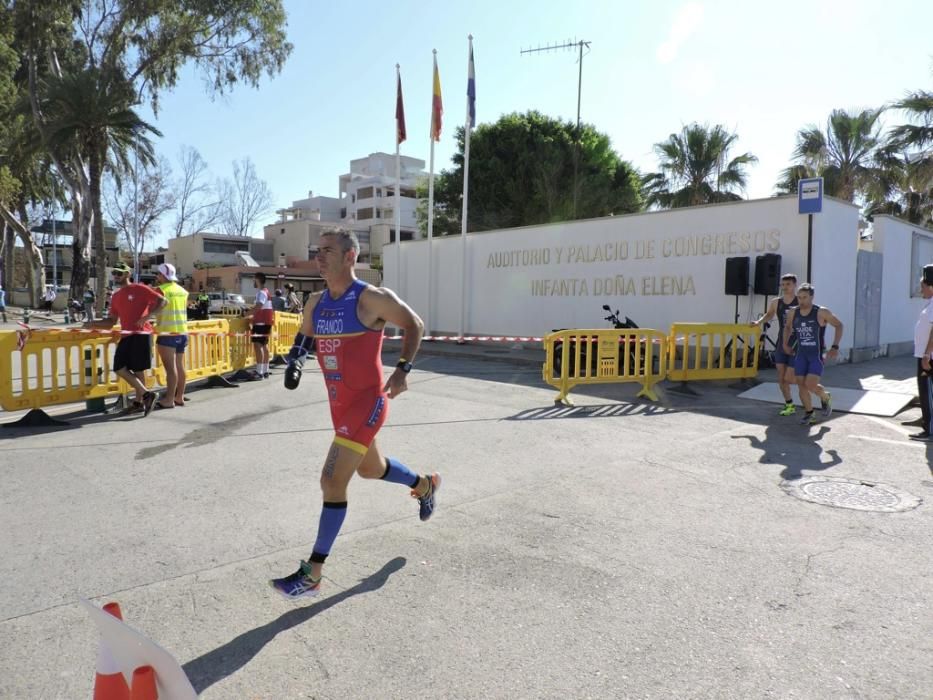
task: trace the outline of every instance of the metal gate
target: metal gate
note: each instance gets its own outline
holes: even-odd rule
[[[882,280],[882,253],[859,250],[857,256],[856,297],[853,349],[874,349],[879,347],[880,339],[881,298]]]

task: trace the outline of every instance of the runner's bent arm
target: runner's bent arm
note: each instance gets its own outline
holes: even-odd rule
[[[409,362],[413,361],[419,349],[424,330],[424,324],[418,315],[402,300],[392,290],[385,288],[369,288],[361,299],[361,304],[365,304],[365,309],[368,316],[373,316],[399,327],[403,332],[401,358]]]
[[[829,357],[835,357],[838,353],[838,347],[844,330],[842,322],[828,309],[824,307],[820,309],[818,317],[822,319],[826,325],[831,325],[834,329],[834,336],[832,346],[827,355]]]
[[[756,321],[750,322],[749,326],[754,326],[763,325],[776,316],[778,299],[775,299],[770,302],[765,314]]]

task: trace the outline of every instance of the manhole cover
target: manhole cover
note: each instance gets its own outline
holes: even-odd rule
[[[835,507],[877,512],[901,512],[916,508],[921,502],[920,498],[889,485],[881,483],[842,478],[813,476],[791,481],[784,481],[781,486],[788,494],[809,502]]]

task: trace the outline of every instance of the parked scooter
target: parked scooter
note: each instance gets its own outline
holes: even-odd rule
[[[619,361],[620,370],[624,365],[624,356],[627,351],[629,358],[629,368],[638,366],[639,372],[644,372],[646,355],[648,349],[644,341],[640,341],[640,353],[636,353],[636,349],[631,342],[624,338],[620,338],[620,352]],[[610,313],[603,320],[610,322],[615,329],[638,329],[639,327],[630,317],[626,316],[621,320],[619,309],[612,313],[611,306],[603,305],[603,310]],[[554,376],[560,376],[562,367],[563,347],[563,341],[557,341],[554,347],[553,368]],[[568,351],[571,364],[571,376],[576,376],[576,339],[571,339]],[[587,364],[587,352],[592,342],[586,341],[580,351],[580,358],[581,366]],[[658,359],[656,355],[652,359],[652,364],[656,372],[658,364]],[[555,332],[567,329],[554,329]]]
[[[88,320],[88,315],[83,301],[76,299],[70,299],[68,305],[71,316],[74,322],[83,322]]]

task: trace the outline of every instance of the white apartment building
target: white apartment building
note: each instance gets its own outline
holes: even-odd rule
[[[397,173],[395,155],[380,152],[371,154],[366,158],[351,160],[350,172],[339,177],[339,194],[345,203],[347,219],[362,227],[380,226],[380,230],[387,230],[390,238],[383,244],[394,240]],[[399,159],[401,174],[400,202],[401,214],[401,240],[410,240],[416,237],[417,226],[416,211],[418,200],[416,194],[417,185],[429,175],[424,171],[425,161],[402,155]]]
[[[296,264],[311,259],[311,252],[317,245],[322,231],[338,226],[353,230],[358,236],[361,246],[360,262],[380,264],[383,245],[395,240],[395,196],[396,179],[395,156],[387,153],[374,153],[364,158],[351,160],[349,172],[339,177],[339,197],[314,196],[311,191],[305,199],[294,201],[291,206],[277,211],[280,221],[264,226],[264,239],[274,244],[277,264],[281,266]],[[401,155],[401,240],[411,240],[417,236],[416,210],[418,201],[415,191],[419,181],[427,177],[422,160]]]

